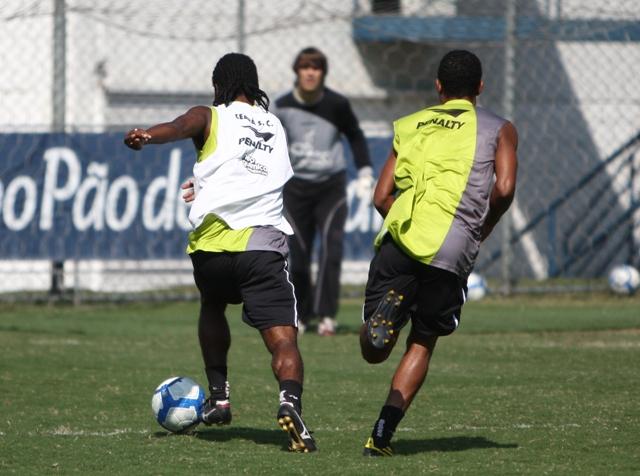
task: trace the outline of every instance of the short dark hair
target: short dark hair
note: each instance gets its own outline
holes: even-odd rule
[[[482,78],[482,67],[479,58],[474,54],[465,50],[453,50],[444,55],[439,65],[438,70],[437,77],[441,84],[445,95],[451,97],[470,97],[479,95],[479,89]]]
[[[293,66],[293,70],[297,73],[300,68],[310,65],[323,71],[324,75],[326,76],[328,69],[328,61],[326,55],[316,47],[308,47],[301,50],[294,59]]]
[[[254,62],[249,56],[238,53],[229,53],[220,58],[215,67],[212,74],[212,82],[215,89],[213,105],[215,106],[223,104],[227,105],[234,101],[239,95],[244,94],[251,101],[259,105],[267,111],[270,102],[266,93],[259,88],[257,69]]]

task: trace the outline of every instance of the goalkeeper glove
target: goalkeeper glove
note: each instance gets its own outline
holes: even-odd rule
[[[373,170],[371,166],[366,166],[358,169],[358,176],[356,180],[356,184],[355,193],[357,197],[363,200],[371,200],[373,192],[375,181],[373,174]]]

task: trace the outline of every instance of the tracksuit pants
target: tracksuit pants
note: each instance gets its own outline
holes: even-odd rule
[[[346,172],[341,172],[322,182],[314,182],[293,178],[284,186],[284,204],[286,217],[292,226],[295,234],[289,238],[290,254],[290,270],[297,301],[298,318],[303,322],[307,322],[314,317],[336,317],[340,288],[340,278],[343,249],[344,228],[348,212],[346,200]],[[315,281],[311,277],[311,263],[314,246],[318,247],[318,271]],[[319,241],[314,244],[316,236]]]

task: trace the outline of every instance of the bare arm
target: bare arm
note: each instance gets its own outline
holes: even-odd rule
[[[395,186],[394,175],[397,156],[395,150],[392,149],[382,170],[375,189],[373,201],[376,208],[382,217],[386,217],[395,199]]]
[[[135,128],[127,133],[124,140],[125,145],[135,150],[140,150],[145,144],[160,144],[184,139],[188,138],[192,138],[197,147],[201,148],[204,144],[210,120],[210,109],[204,106],[197,106],[188,110],[187,112],[170,122],[158,124],[153,126],[148,129]]]
[[[516,186],[517,164],[517,155],[518,137],[516,128],[508,122],[501,128],[498,138],[498,142],[495,159],[495,169],[496,181],[491,192],[489,208],[489,212],[482,229],[482,240],[484,241],[490,234],[502,215],[507,211],[513,200]]]

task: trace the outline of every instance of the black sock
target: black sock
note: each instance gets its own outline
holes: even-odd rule
[[[211,396],[214,400],[225,400],[229,398],[229,386],[227,380],[227,366],[212,366],[205,369],[206,374],[209,382],[209,388]]]
[[[292,380],[284,380],[279,383],[280,391],[280,403],[287,402],[291,403],[294,407],[295,410],[300,414],[302,410],[302,402],[301,397],[303,389],[302,388],[302,384],[296,381]]]
[[[378,419],[375,424],[371,435],[374,440],[374,445],[378,448],[383,448],[389,446],[389,445],[397,426],[405,414],[400,408],[388,405],[383,406]]]

